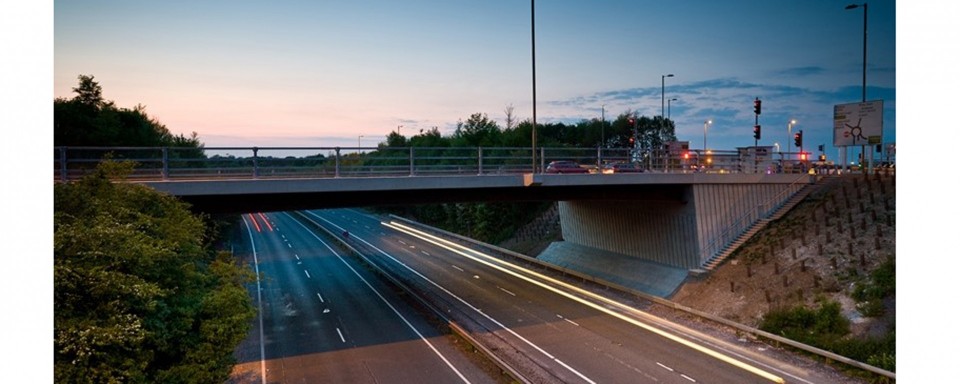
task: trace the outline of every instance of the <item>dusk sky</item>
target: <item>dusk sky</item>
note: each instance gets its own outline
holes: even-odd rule
[[[393,129],[408,137],[435,126],[449,136],[458,122],[480,111],[503,125],[508,105],[521,120],[532,117],[531,2],[516,0],[457,1],[431,0],[393,1],[96,1],[54,1],[54,97],[71,97],[79,74],[93,75],[103,88],[105,98],[124,108],[144,104],[146,111],[176,134],[196,132],[207,146],[356,146],[361,134],[363,146],[374,146]],[[796,119],[793,131],[803,130],[805,150],[826,143],[829,158],[839,160],[832,144],[833,105],[862,101],[863,8],[845,10],[848,1],[541,1],[536,3],[536,70],[537,123],[574,122],[606,116],[609,120],[631,109],[650,117],[661,114],[663,81],[672,119],[676,120],[678,138],[702,149],[705,119],[714,121],[707,129],[707,147],[726,150],[753,145],[753,98],[763,101],[761,146],[792,143],[787,122]],[[884,101],[883,142],[896,143],[896,18],[894,0],[868,4],[867,99]]]
[[[0,16],[0,46],[4,47],[0,123],[4,130],[2,210],[9,219],[0,252],[7,257],[3,307],[28,316],[6,316],[5,348],[0,361],[42,366],[41,370],[17,369],[26,382],[52,381],[49,339],[52,331],[52,256],[42,249],[52,249],[53,205],[49,150],[43,144],[53,142],[52,99],[71,96],[79,75],[93,75],[103,88],[103,97],[126,109],[139,105],[176,134],[196,132],[207,146],[355,146],[360,134],[371,147],[399,126],[406,137],[435,125],[448,136],[458,121],[480,112],[503,124],[505,107],[511,105],[522,120],[532,116],[530,2],[525,0],[289,1],[216,1],[60,0],[5,3]],[[833,105],[861,101],[863,8],[845,10],[846,0],[605,1],[541,0],[536,3],[537,122],[541,123],[599,118],[602,105],[608,119],[631,109],[650,117],[661,113],[661,75],[674,74],[665,83],[678,138],[702,147],[703,122],[709,118],[708,147],[729,149],[752,145],[752,99],[763,99],[761,146],[788,142],[787,123],[796,118],[807,148],[826,143],[830,160],[840,160],[831,140]],[[955,289],[948,276],[934,276],[940,266],[953,265],[957,254],[952,218],[960,216],[951,181],[956,155],[944,144],[950,143],[957,82],[960,1],[869,1],[868,16],[867,100],[884,100],[883,142],[897,142],[898,233],[898,350],[898,376],[906,382],[933,382],[953,362],[940,340],[960,340],[952,317],[937,313]],[[898,140],[898,115],[903,128]]]

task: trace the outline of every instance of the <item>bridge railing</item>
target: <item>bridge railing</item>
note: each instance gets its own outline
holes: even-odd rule
[[[529,173],[534,171],[532,149],[527,147],[379,147],[213,147],[193,148],[171,147],[54,147],[54,179],[61,181],[75,180],[92,171],[104,160],[128,160],[135,163],[130,179],[170,180],[185,179],[371,177],[449,175],[484,175]],[[795,167],[776,168],[771,165],[778,160],[771,158],[764,161],[765,167],[757,167],[756,159],[746,157],[739,151],[708,151],[692,150],[681,153],[671,153],[665,150],[641,151],[631,148],[595,148],[537,147],[536,173],[542,172],[552,160],[572,160],[593,171],[610,162],[636,162],[648,172],[682,172],[735,173],[783,171],[801,172],[807,168]]]

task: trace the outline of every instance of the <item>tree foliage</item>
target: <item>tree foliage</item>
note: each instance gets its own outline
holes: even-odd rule
[[[107,162],[93,174],[76,183],[54,185],[54,374],[57,383],[223,383],[231,370],[233,349],[245,336],[255,312],[243,284],[252,278],[250,271],[235,264],[228,255],[214,253],[208,246],[209,235],[202,218],[192,215],[184,203],[140,185],[110,182],[111,178],[122,177],[133,165]]]
[[[93,75],[78,75],[79,83],[73,90],[76,95],[73,99],[58,98],[54,100],[54,146],[165,146],[201,148],[202,144],[194,131],[189,137],[182,135],[173,135],[165,126],[155,119],[147,116],[145,106],[139,105],[132,108],[117,108],[114,103],[103,98],[101,85],[95,81]]]

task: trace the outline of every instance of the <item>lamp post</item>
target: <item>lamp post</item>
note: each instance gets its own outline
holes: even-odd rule
[[[862,102],[866,102],[866,89],[867,85],[866,80],[867,44],[867,4],[866,2],[861,5],[855,4],[846,5],[845,9],[849,10],[858,8],[862,6],[864,11],[863,14],[863,50],[862,73]],[[863,161],[867,161],[865,152],[865,146],[861,144],[861,156],[863,157]],[[868,171],[872,170],[872,164],[868,164]]]
[[[704,123],[704,129],[703,148],[704,154],[703,154],[705,157],[707,150],[706,142],[707,134],[707,126],[711,124],[712,124],[712,120],[706,120]],[[701,165],[703,163],[702,159],[701,161]]]
[[[672,101],[676,101],[678,100],[677,98],[667,99],[667,118],[670,119],[671,113],[671,103]]]
[[[605,105],[604,103],[601,107],[601,141],[600,143],[601,147],[605,145]]]
[[[780,152],[780,144],[778,142],[774,142],[773,145],[775,146],[776,150],[776,152]]]
[[[535,1],[531,0],[531,41],[532,75],[532,130],[531,134],[532,150],[532,172],[536,174],[537,168],[536,139],[536,75],[535,52]]]
[[[792,149],[792,145],[790,144],[792,139],[792,127],[798,122],[794,119],[791,119],[788,123],[788,139],[787,144],[788,142],[787,150],[788,148],[788,154]]]
[[[359,135],[358,138],[358,150],[357,148],[358,155],[361,151],[361,138],[366,137],[363,135]]]
[[[661,100],[662,98],[661,107],[661,119],[663,119],[664,115],[664,106],[665,100],[664,102],[665,95],[664,97],[665,91],[665,78],[668,77],[674,77],[674,74],[667,74],[661,76],[662,81]]]

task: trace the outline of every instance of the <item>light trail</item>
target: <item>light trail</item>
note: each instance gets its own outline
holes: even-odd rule
[[[600,299],[609,303],[622,306],[622,304],[601,297],[538,273],[503,261],[426,233],[395,222],[381,224],[414,237],[443,248],[479,263],[495,269],[543,288],[599,311],[639,327],[700,352],[736,367],[740,368],[776,383],[785,383],[784,379],[771,373],[690,341],[604,307],[542,282],[503,267],[497,264],[509,265],[510,267],[549,282],[575,290],[590,297]],[[463,250],[479,255],[486,259],[493,260],[496,264],[469,254]]]

